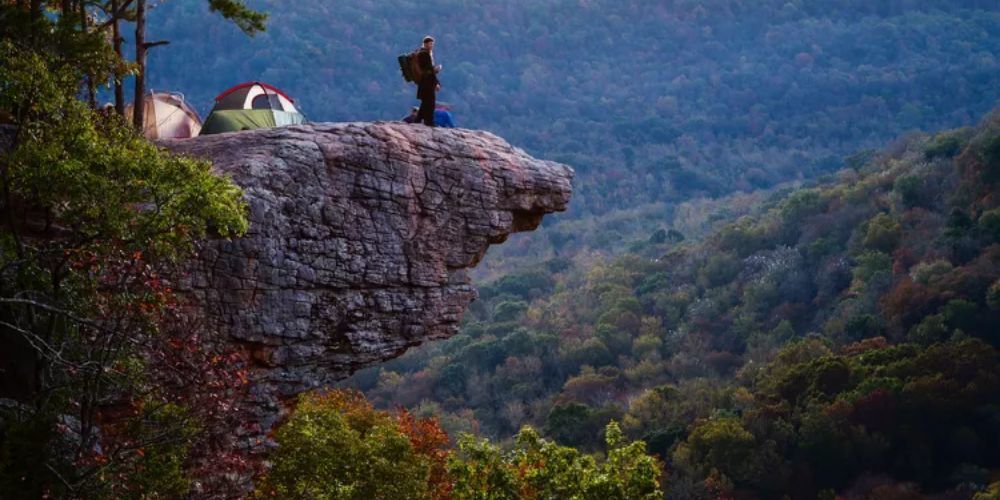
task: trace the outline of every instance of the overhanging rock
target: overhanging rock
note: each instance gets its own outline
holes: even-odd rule
[[[219,239],[204,242],[198,258],[175,288],[196,306],[194,311],[215,330],[248,348],[254,361],[252,393],[261,410],[259,423],[265,431],[274,423],[278,401],[308,389],[327,385],[362,367],[398,356],[410,346],[456,334],[461,315],[476,295],[464,271],[480,262],[489,245],[503,242],[510,233],[535,229],[544,214],[565,210],[571,194],[572,170],[567,166],[533,158],[489,132],[381,123],[320,123],[161,142],[168,150],[211,160],[217,172],[231,177],[244,191],[249,206],[250,230],[244,237],[230,241]]]

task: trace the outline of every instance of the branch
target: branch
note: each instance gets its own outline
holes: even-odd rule
[[[111,15],[110,19],[106,21],[97,27],[97,30],[102,30],[108,27],[116,21],[121,19],[128,7],[132,4],[134,0],[125,0],[121,6],[114,12]]]
[[[149,42],[144,43],[143,46],[147,49],[163,45],[167,45],[171,42],[164,40],[163,41]]]
[[[68,310],[46,304],[29,299],[12,298],[0,297],[0,303],[27,305],[39,308],[49,312],[61,315],[80,324],[86,325],[101,331],[106,331],[105,327],[91,320],[84,318],[78,316]]]
[[[63,484],[65,486],[71,491],[75,490],[74,486],[69,483],[50,463],[46,462],[45,465]]]
[[[6,327],[20,334],[31,346],[34,349],[43,356],[52,360],[57,364],[65,366],[70,368],[79,369],[79,365],[71,362],[63,358],[61,354],[61,350],[57,350],[38,335],[32,332],[5,321],[0,320],[0,326]]]

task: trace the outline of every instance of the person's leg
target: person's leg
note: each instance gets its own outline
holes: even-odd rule
[[[419,112],[419,121],[429,126],[435,126],[434,115],[436,100],[436,96],[432,95],[428,98],[422,100]]]

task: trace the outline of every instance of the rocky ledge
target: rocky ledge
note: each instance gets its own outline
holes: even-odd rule
[[[565,209],[570,197],[573,172],[568,166],[533,158],[489,132],[388,123],[322,123],[161,142],[169,151],[209,159],[218,173],[230,176],[244,191],[249,208],[250,230],[242,239],[205,241],[189,273],[178,280],[177,290],[189,297],[201,319],[248,350],[253,360],[251,395],[258,413],[256,433],[266,432],[278,417],[280,401],[308,389],[326,386],[358,369],[400,355],[410,346],[455,334],[463,311],[477,295],[464,271],[480,262],[490,244],[502,243],[510,233],[535,229],[545,214]]]

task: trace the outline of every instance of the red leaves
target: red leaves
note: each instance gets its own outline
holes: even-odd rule
[[[431,473],[428,481],[429,491],[434,499],[449,499],[453,485],[447,471],[447,460],[451,453],[448,434],[440,427],[437,418],[428,418],[418,419],[404,408],[400,407],[397,411],[396,421],[400,431],[408,437],[415,453],[426,457],[431,464]]]

